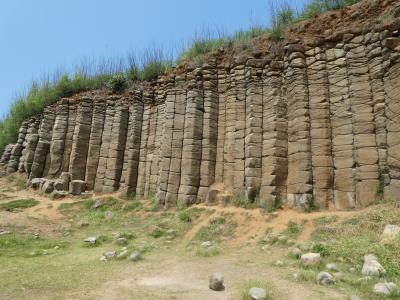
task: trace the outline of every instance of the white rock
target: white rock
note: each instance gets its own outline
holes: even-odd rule
[[[84,242],[90,244],[95,244],[97,240],[97,238],[95,237],[89,237],[85,239]]]
[[[224,284],[224,278],[222,274],[220,273],[213,273],[209,278],[209,287],[211,290],[218,291],[222,291],[225,289]]]
[[[374,293],[380,295],[388,295],[392,292],[391,291],[397,287],[393,282],[386,282],[382,283],[376,283],[373,289]]]
[[[320,272],[319,274],[318,272],[317,279],[318,283],[319,283],[323,285],[329,285],[334,283],[334,278],[330,273],[326,272]]]
[[[266,290],[262,288],[252,287],[249,291],[249,295],[251,300],[265,300],[267,297],[267,292]]]
[[[116,256],[116,251],[110,251],[106,252],[102,255],[104,256],[108,259],[113,258]]]
[[[330,263],[326,265],[326,269],[329,270],[337,272],[339,271],[339,269],[335,263]]]
[[[301,262],[303,265],[304,266],[319,266],[321,261],[321,257],[319,253],[306,253],[301,256]]]
[[[134,251],[136,252],[131,253],[130,257],[128,258],[132,261],[138,261],[142,259],[141,255],[138,251]]]
[[[367,255],[365,256],[364,257],[364,264],[362,270],[362,274],[365,276],[380,276],[385,274],[386,272],[385,270],[374,255]]]
[[[392,238],[396,236],[400,233],[400,226],[389,224],[387,225],[386,225],[384,230],[382,234],[382,238]]]
[[[208,248],[212,246],[212,242],[210,241],[205,241],[207,242],[203,242],[201,245],[201,247],[206,248]]]

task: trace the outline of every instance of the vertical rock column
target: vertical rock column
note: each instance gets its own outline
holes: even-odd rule
[[[108,193],[118,190],[122,172],[123,166],[123,161],[127,135],[127,130],[129,115],[129,111],[128,102],[126,98],[114,97],[112,98],[115,102],[115,114],[113,119],[113,123],[111,131],[111,136],[107,159],[106,164],[106,169],[104,181],[103,192]]]
[[[180,75],[175,77],[176,81],[175,83],[176,93],[174,113],[172,138],[171,153],[171,159],[168,182],[167,195],[166,193],[165,203],[166,207],[173,206],[176,202],[179,189],[181,173],[182,150],[183,144],[184,126],[185,122],[186,104],[186,85],[185,81],[186,79],[184,75]]]
[[[217,149],[216,157],[215,176],[215,182],[223,182],[224,170],[224,147],[225,141],[226,119],[226,101],[227,83],[226,85],[227,77],[227,72],[225,66],[222,64],[218,64],[218,81],[217,85],[218,91],[218,101],[219,105],[218,110],[218,126]]]
[[[160,158],[160,175],[157,196],[157,200],[159,205],[165,205],[165,201],[168,188],[168,184],[170,169],[172,154],[172,143],[174,123],[174,115],[176,94],[175,85],[175,78],[171,75],[165,83],[166,98],[164,107],[165,113],[165,118],[163,123],[162,136]]]
[[[88,190],[93,190],[95,183],[97,170],[99,162],[101,146],[102,137],[104,124],[105,112],[105,100],[100,98],[96,96],[93,102],[93,111],[91,128],[87,162],[85,180]]]
[[[343,48],[343,43],[339,43],[332,48],[326,50],[328,79],[329,83],[329,96],[331,116],[332,144],[332,151],[334,166],[334,205],[336,209],[346,209],[355,207],[355,181],[353,171],[354,162],[353,151],[353,130],[351,108],[348,86],[349,86],[346,68],[346,60]]]
[[[254,202],[259,195],[261,186],[262,168],[262,163],[263,113],[263,84],[262,77],[265,61],[261,59],[250,59],[247,61],[246,68],[248,81],[246,93],[246,114],[245,159],[245,175],[246,197],[250,202]]]
[[[65,172],[69,172],[70,160],[71,153],[72,149],[73,139],[76,121],[77,111],[77,104],[74,100],[70,99],[69,100],[68,122],[67,132],[66,133],[64,147],[63,159],[62,166],[62,171]]]
[[[359,35],[350,40],[350,42],[345,44],[349,83],[352,119],[353,126],[354,150],[354,154],[356,170],[356,207],[365,207],[376,199],[376,191],[378,184],[378,156],[375,137],[375,129],[371,88],[369,81],[368,59],[363,41],[364,35]]]
[[[390,36],[388,32],[386,31],[381,34],[382,43],[383,45],[384,67],[385,73],[384,78],[385,96],[386,110],[385,108],[387,130],[388,159],[387,163],[390,179],[389,187],[385,189],[385,198],[400,200],[400,118],[400,54],[398,46],[399,44],[399,38]]]
[[[298,44],[289,44],[286,48],[286,56],[285,75],[286,91],[288,114],[288,168],[287,191],[288,202],[290,206],[309,205],[312,200],[312,184],[313,180],[312,175],[310,133],[309,100],[305,58],[303,45]]]
[[[229,190],[232,190],[234,185],[234,178],[235,156],[235,138],[236,116],[236,90],[234,85],[232,85],[232,72],[230,72],[231,66],[227,64],[227,75],[225,81],[226,90],[225,105],[225,128],[223,162],[223,181],[226,186]]]
[[[54,125],[53,132],[52,140],[50,150],[50,168],[48,172],[49,176],[55,177],[60,174],[62,167],[63,158],[65,143],[66,133],[67,135],[68,123],[69,105],[68,99],[61,99],[61,101],[57,103],[56,112],[56,116]]]
[[[203,78],[204,100],[203,129],[202,152],[200,170],[200,186],[198,192],[198,200],[206,200],[208,189],[215,181],[215,168],[217,147],[218,127],[218,106],[217,75],[216,62],[212,60],[212,63],[203,65]]]
[[[246,57],[240,56],[234,60],[234,66],[231,71],[231,84],[234,86],[236,94],[235,105],[236,109],[235,120],[235,130],[234,153],[235,158],[234,173],[234,193],[239,197],[244,196],[245,188],[245,151],[246,117],[246,72],[245,67],[246,61]]]
[[[278,206],[282,200],[286,198],[286,183],[288,166],[287,151],[287,111],[285,99],[283,97],[283,79],[282,75],[283,71],[283,62],[278,60],[273,60],[268,64],[264,70],[263,103],[263,138],[262,161],[262,180],[260,194],[260,199],[270,207]]]
[[[20,128],[18,134],[18,138],[17,142],[13,147],[11,151],[10,159],[9,159],[7,167],[7,173],[12,173],[17,171],[19,166],[20,159],[22,155],[23,148],[23,144],[25,140],[25,137],[27,133],[28,126],[28,122],[24,122]]]
[[[86,167],[87,161],[88,152],[92,118],[92,107],[93,99],[89,97],[83,96],[77,110],[76,123],[74,133],[72,148],[70,162],[70,168],[71,180],[85,180]]]
[[[182,156],[180,185],[178,193],[178,199],[187,205],[195,204],[200,184],[200,167],[202,155],[203,122],[204,106],[202,74],[202,70],[198,68],[187,74],[188,88],[186,103],[186,108],[184,130]]]
[[[129,120],[127,141],[125,151],[126,157],[124,169],[126,169],[125,177],[123,182],[122,191],[128,194],[132,194],[136,192],[137,184],[140,150],[140,144],[142,124],[143,112],[143,103],[141,102],[142,94],[141,90],[136,90],[133,94],[133,100],[130,106]]]
[[[50,148],[50,144],[52,137],[52,130],[55,118],[54,115],[53,107],[48,107],[44,109],[42,120],[39,131],[39,140],[36,148],[29,179],[39,178],[45,175],[44,173],[46,161]]]
[[[333,206],[333,166],[331,136],[329,93],[328,81],[326,67],[326,58],[324,49],[318,47],[307,50],[306,54],[308,81],[310,113],[312,164],[313,170],[313,190],[314,198],[320,209],[326,209]]]
[[[154,97],[153,91],[146,88],[143,92],[143,101],[144,105],[142,126],[141,137],[140,151],[139,168],[138,179],[137,184],[136,195],[143,197],[143,196],[147,197],[149,195],[145,194],[147,174],[149,173],[150,169],[150,165],[147,165],[148,153],[148,146],[150,131],[150,115],[151,109],[153,105]]]
[[[38,118],[39,119],[34,119],[30,124],[28,128],[26,137],[25,138],[25,147],[23,151],[23,164],[22,168],[20,165],[20,170],[21,170],[25,171],[28,177],[29,177],[31,170],[36,148],[39,140],[38,129],[40,125],[40,119]]]
[[[379,32],[371,32],[365,35],[364,43],[366,46],[371,89],[373,102],[372,101],[374,115],[375,131],[375,139],[378,153],[379,167],[379,175],[383,177],[381,179],[385,186],[388,182],[387,155],[387,131],[386,126],[385,103],[385,95],[383,77],[384,73],[383,66],[383,62],[382,49],[379,36]]]
[[[152,174],[152,171],[154,172],[154,168],[152,170],[152,166],[156,166],[157,162],[155,152],[156,152],[155,145],[156,137],[156,133],[158,118],[158,105],[154,103],[150,106],[149,125],[149,135],[147,144],[146,167],[146,174],[144,195],[147,197],[154,194],[155,190],[154,182],[156,182],[157,172]]]
[[[20,159],[21,159],[24,146],[25,136],[26,138],[27,131],[29,124],[28,122],[23,122],[21,126],[18,131],[18,135],[16,143],[12,145],[9,158],[8,160],[7,169],[7,173],[9,174],[17,171],[19,166]]]
[[[157,192],[158,188],[159,181],[160,175],[160,156],[161,152],[162,132],[164,121],[165,116],[164,112],[165,92],[165,83],[164,79],[159,79],[157,82],[157,87],[155,90],[155,96],[154,119],[155,117],[154,126],[154,137],[153,146],[152,157],[150,161],[150,174],[149,178],[148,189],[149,193],[153,196]]]

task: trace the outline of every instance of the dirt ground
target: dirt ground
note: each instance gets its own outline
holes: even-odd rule
[[[64,251],[63,255],[34,258],[13,258],[9,260],[0,258],[3,265],[0,272],[0,278],[7,274],[8,285],[3,282],[5,288],[0,290],[0,299],[232,299],[240,299],[240,291],[244,281],[253,279],[264,280],[271,285],[271,299],[347,299],[347,294],[335,288],[319,286],[314,283],[300,282],[293,280],[293,275],[297,270],[289,264],[285,267],[275,265],[276,261],[281,260],[285,262],[289,248],[275,248],[261,249],[258,243],[268,229],[278,233],[286,229],[289,220],[302,224],[303,230],[297,238],[297,242],[306,241],[314,230],[313,220],[325,216],[337,215],[338,220],[352,216],[355,212],[327,212],[303,213],[290,210],[279,210],[274,216],[257,209],[249,210],[235,207],[197,206],[205,210],[212,209],[213,213],[195,221],[192,227],[185,232],[182,238],[174,242],[164,241],[156,244],[153,250],[141,261],[135,264],[124,261],[115,261],[99,262],[99,256],[108,248],[96,248],[87,250],[76,246]],[[72,203],[83,200],[78,198],[70,198],[54,201],[48,197],[29,190],[12,187],[5,178],[0,178],[0,193],[3,197],[0,203],[16,199],[34,198],[40,201],[39,205],[17,212],[0,211],[0,228],[27,233],[36,233],[49,238],[62,238],[60,233],[64,228],[71,228],[71,219],[60,212],[59,207],[62,203]],[[187,250],[187,246],[201,228],[208,225],[213,217],[228,215],[237,226],[234,233],[230,238],[223,241],[220,254],[212,257],[200,257]],[[225,279],[225,290],[221,292],[211,291],[208,287],[208,276],[214,272],[221,272]],[[145,218],[150,218],[151,213],[137,212]],[[45,277],[40,273],[48,267],[49,271]],[[115,226],[128,226],[123,223]],[[54,276],[61,276],[54,281]],[[137,227],[132,230],[142,230]],[[26,272],[25,276],[19,272]]]

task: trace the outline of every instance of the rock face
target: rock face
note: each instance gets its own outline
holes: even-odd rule
[[[227,59],[222,49],[201,66],[187,65],[183,71],[163,76],[151,83],[145,83],[122,95],[109,95],[100,91],[85,93],[66,99],[46,108],[42,114],[22,124],[17,141],[4,152],[2,161],[8,163],[8,172],[25,171],[30,179],[39,178],[58,179],[64,171],[69,173],[71,182],[78,180],[85,182],[87,190],[99,193],[121,190],[144,198],[156,193],[159,205],[167,207],[176,205],[177,201],[188,204],[219,198],[212,188],[216,183],[225,186],[229,193],[221,193],[220,202],[228,202],[236,196],[272,205],[277,201],[292,206],[307,206],[312,204],[322,209],[344,209],[364,207],[379,197],[398,199],[400,195],[400,76],[399,19],[394,18],[391,24],[359,27],[338,32],[326,38],[289,40],[280,50],[256,55],[233,55]],[[56,189],[66,189],[56,182]]]

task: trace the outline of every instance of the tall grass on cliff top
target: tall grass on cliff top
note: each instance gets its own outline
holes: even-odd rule
[[[7,144],[15,142],[22,122],[39,113],[47,106],[54,103],[63,97],[68,97],[80,92],[98,89],[108,87],[120,91],[121,80],[127,83],[142,80],[152,80],[172,66],[172,62],[171,55],[166,54],[162,49],[155,46],[144,51],[140,56],[131,53],[125,58],[106,59],[98,61],[87,59],[82,60],[76,67],[74,71],[57,72],[55,75],[46,77],[40,81],[33,81],[31,85],[26,92],[17,97],[8,114],[5,118],[0,121],[0,155]]]
[[[168,55],[159,47],[153,46],[139,57],[131,54],[125,59],[109,59],[98,62],[85,59],[74,72],[59,73],[52,79],[47,78],[39,82],[34,81],[27,92],[16,99],[9,113],[0,123],[0,154],[7,144],[15,142],[20,125],[23,121],[40,112],[48,105],[54,103],[63,97],[67,97],[82,91],[98,89],[106,86],[118,92],[122,90],[132,82],[144,80],[155,80],[159,75],[172,67],[173,63],[172,55]],[[276,1],[270,8],[270,17],[271,23],[270,27],[253,26],[248,30],[241,30],[232,35],[224,34],[220,31],[212,32],[208,30],[196,35],[188,47],[184,49],[178,57],[178,62],[184,60],[191,60],[202,63],[209,53],[216,49],[230,45],[244,49],[251,49],[255,38],[265,33],[270,33],[273,40],[282,40],[285,28],[289,25],[315,16],[329,10],[338,9],[355,3],[360,0],[310,0],[300,13],[285,1]]]

